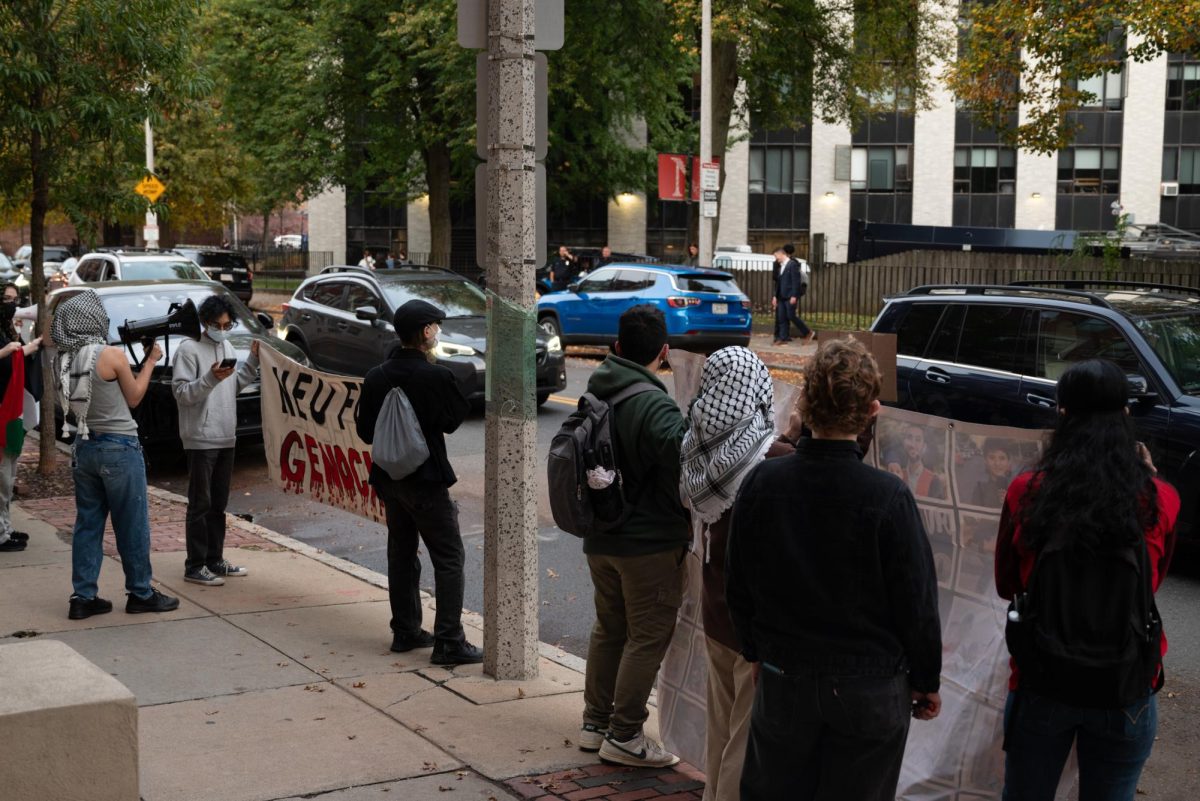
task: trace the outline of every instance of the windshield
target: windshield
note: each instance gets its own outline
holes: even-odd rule
[[[444,280],[390,281],[380,283],[392,307],[397,309],[408,301],[416,299],[427,301],[442,310],[448,318],[463,317],[481,317],[486,315],[486,298],[483,292],[473,284],[465,280],[448,279]]]
[[[740,293],[735,281],[727,277],[698,274],[680,274],[675,277],[676,286],[682,291],[690,292],[736,294]]]
[[[121,279],[127,280],[177,279],[188,280],[208,280],[208,276],[201,271],[194,263],[184,260],[173,260],[151,261],[125,261],[122,266]]]
[[[1167,317],[1143,318],[1136,323],[1138,327],[1159,356],[1170,373],[1186,394],[1200,397],[1200,313]]]
[[[13,270],[13,264],[5,254],[0,253],[0,270]]]
[[[251,333],[261,335],[266,333],[263,327],[249,310],[233,295],[215,287],[198,287],[170,291],[156,290],[152,287],[145,287],[134,293],[111,294],[105,293],[100,296],[110,319],[109,342],[120,343],[117,328],[128,320],[133,321],[166,315],[172,303],[181,303],[190,298],[198,308],[212,294],[221,294],[235,308],[235,315],[233,335]]]

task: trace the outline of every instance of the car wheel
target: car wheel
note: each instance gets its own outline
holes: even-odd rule
[[[295,336],[288,336],[283,340],[295,346],[302,351],[305,356],[311,361],[311,355],[306,344],[302,338]]]
[[[539,327],[547,337],[561,337],[561,331],[559,322],[557,318],[551,315],[547,315],[540,318],[538,322]]]

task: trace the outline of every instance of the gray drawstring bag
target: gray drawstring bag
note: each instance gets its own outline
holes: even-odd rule
[[[376,423],[371,454],[373,463],[380,466],[393,480],[400,480],[412,474],[429,458],[430,452],[411,403],[401,388],[393,387],[385,399]]]

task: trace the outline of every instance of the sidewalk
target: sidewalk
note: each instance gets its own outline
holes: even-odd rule
[[[66,618],[71,569],[70,534],[75,509],[71,496],[23,501],[12,505],[14,526],[31,534],[26,551],[0,554],[0,646],[33,636],[61,640],[125,684],[138,698],[141,794],[144,801],[265,801],[314,797],[337,801],[393,798],[414,801],[541,799],[631,801],[700,799],[703,776],[685,766],[675,770],[640,770],[606,767],[574,745],[582,708],[582,673],[543,656],[539,680],[497,682],[483,676],[479,665],[446,670],[429,665],[429,650],[390,654],[389,612],[384,577],[253,524],[229,517],[229,559],[250,569],[247,578],[230,578],[224,587],[204,587],[182,582],[184,498],[150,487],[153,564],[162,591],[181,598],[179,610],[163,615],[126,615],[123,610],[123,576],[108,534],[99,594],[115,602],[112,613],[74,622]],[[469,639],[482,644],[482,619],[465,615]],[[433,624],[432,599],[426,599],[425,623]],[[657,737],[653,713],[646,731]]]

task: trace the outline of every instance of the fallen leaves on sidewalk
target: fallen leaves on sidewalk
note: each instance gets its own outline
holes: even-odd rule
[[[358,681],[353,683],[352,682],[352,687],[357,689],[366,688],[366,681]]]

